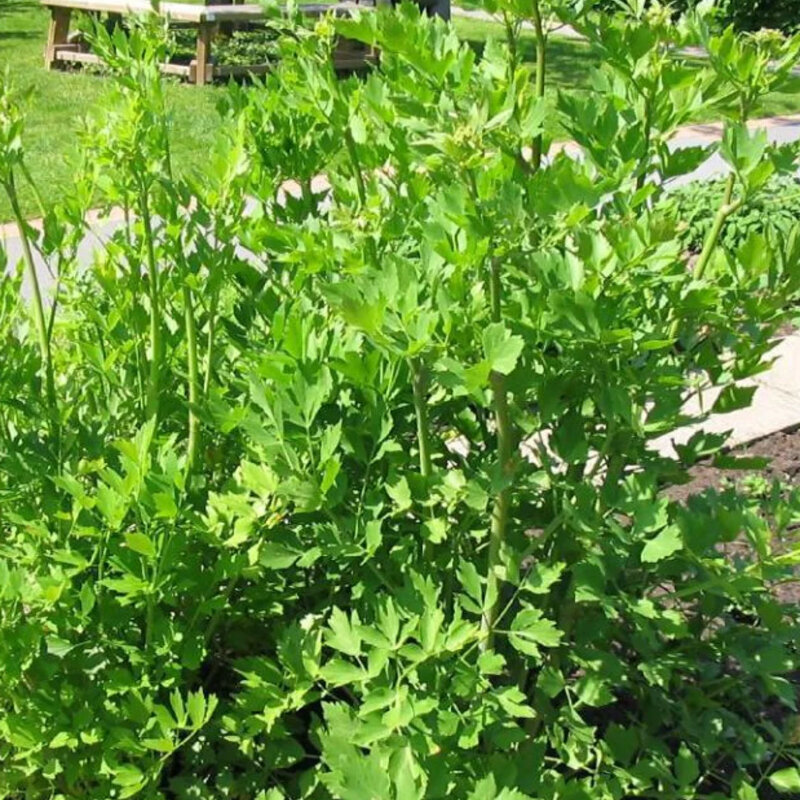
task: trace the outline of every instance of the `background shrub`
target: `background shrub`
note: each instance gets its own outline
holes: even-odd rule
[[[733,24],[739,31],[753,31],[765,28],[781,30],[788,34],[800,29],[800,0],[717,0],[717,19],[720,25]],[[683,13],[697,5],[697,0],[674,0],[669,3],[660,3],[671,6],[677,13]],[[620,8],[620,0],[600,0],[600,7],[612,13]]]
[[[770,180],[759,194],[729,217],[722,230],[721,241],[726,250],[736,251],[754,233],[768,235],[778,233],[784,236],[788,234],[800,218],[800,180],[794,176],[779,176]],[[691,183],[669,193],[661,205],[667,212],[674,215],[680,227],[683,240],[691,251],[699,252],[713,223],[714,215],[722,199],[725,188],[725,179]]]
[[[662,143],[700,107],[739,97],[742,114],[782,76],[744,67],[765,61],[760,42],[727,37],[717,59],[699,69],[664,53],[685,35],[663,16],[591,20],[603,66],[589,77],[594,91],[563,94],[553,112],[511,43],[489,43],[481,58],[448,27],[405,5],[399,11],[293,29],[277,40],[279,63],[252,91],[231,85],[222,105],[219,143],[188,179],[172,170],[173,134],[158,66],[166,54],[158,31],[133,26],[129,37],[98,31],[95,45],[117,79],[114,93],[87,125],[84,163],[69,201],[48,211],[41,234],[19,220],[23,240],[39,248],[56,277],[54,306],[21,298],[18,273],[0,283],[0,792],[8,800],[127,798],[147,800],[694,800],[754,800],[767,784],[791,788],[797,781],[798,608],[778,598],[773,587],[797,578],[800,500],[795,492],[760,498],[731,492],[675,503],[666,492],[701,457],[720,453],[725,438],[699,434],[667,458],[652,443],[688,422],[685,399],[702,387],[718,387],[718,412],[746,407],[753,391],[738,382],[759,373],[800,286],[800,239],[796,234],[721,258],[714,240],[691,272],[673,219],[651,210],[666,177],[690,173],[709,148],[674,154]],[[715,216],[755,196],[769,175],[795,171],[795,159],[737,120],[727,124],[721,154],[737,168]],[[0,83],[0,183],[11,198],[24,175],[24,121],[17,93]],[[381,66],[364,80],[338,80],[329,59],[336,31],[381,49]],[[123,219],[87,265],[77,257],[87,206],[99,200]],[[586,156],[544,158],[543,121],[554,112]],[[796,44],[771,44],[789,71]]]

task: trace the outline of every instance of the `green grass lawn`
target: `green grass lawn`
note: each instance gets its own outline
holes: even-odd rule
[[[36,0],[0,0],[0,69],[9,68],[12,79],[18,86],[34,88],[29,108],[25,141],[29,166],[46,200],[53,200],[70,191],[70,181],[76,159],[81,121],[92,108],[98,104],[108,89],[108,79],[95,74],[76,72],[47,72],[43,65],[43,52],[49,15]],[[217,123],[215,105],[224,87],[199,88],[175,82],[169,86],[169,100],[173,110],[176,129],[174,152],[178,169],[185,169],[203,161]],[[551,96],[559,89],[580,87],[591,68],[597,64],[597,57],[588,46],[578,41],[554,37],[551,41],[548,78]],[[462,19],[455,19],[456,30],[479,51],[489,36],[502,36],[502,28],[494,23]],[[770,97],[760,113],[767,115],[800,111],[800,79],[797,92]],[[531,61],[534,47],[531,33],[524,32],[521,44],[523,56]],[[23,190],[22,197],[26,213],[35,214],[37,210],[30,192]],[[9,219],[10,211],[5,197],[0,197],[0,221]],[[555,123],[551,133],[559,135]]]
[[[33,96],[29,102],[25,141],[29,167],[46,201],[70,191],[70,180],[77,155],[80,122],[108,91],[108,80],[93,74],[77,72],[50,72],[44,69],[43,53],[49,16],[36,0],[0,0],[0,69],[8,68],[16,86],[33,88]],[[175,142],[175,157],[179,168],[189,165],[206,150],[217,123],[215,103],[221,89],[213,88],[198,90],[191,86],[176,84],[169,87],[169,95],[179,132]],[[25,212],[35,214],[36,209],[31,192],[22,190]],[[8,220],[11,214],[6,198],[0,196],[0,220]]]

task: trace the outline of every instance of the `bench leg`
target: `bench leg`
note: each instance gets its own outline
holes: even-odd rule
[[[57,61],[56,57],[59,45],[63,45],[67,43],[71,13],[70,9],[53,7],[51,10],[51,17],[48,34],[45,56],[45,67],[52,70],[56,65]]]
[[[211,38],[213,28],[213,24],[201,23],[198,28],[196,50],[196,58],[194,64],[194,81],[196,85],[201,86],[207,84],[208,71],[210,64]]]

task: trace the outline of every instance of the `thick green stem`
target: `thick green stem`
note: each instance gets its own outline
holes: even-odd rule
[[[163,347],[161,331],[161,306],[159,273],[155,255],[155,248],[149,208],[148,193],[146,188],[141,187],[140,194],[140,200],[142,223],[144,229],[149,285],[150,307],[150,346],[151,350],[149,382],[147,392],[147,405],[146,414],[148,419],[158,416],[160,397],[160,385],[162,369],[162,353]]]
[[[536,50],[535,87],[536,98],[543,99],[545,95],[546,77],[546,38],[543,25],[540,6],[540,0],[533,0],[532,7],[532,12]],[[532,166],[534,170],[539,170],[543,154],[543,132],[534,139],[532,146]]]
[[[196,411],[199,401],[198,353],[197,346],[197,338],[192,295],[190,288],[184,284],[183,292],[187,349],[188,395],[189,406],[188,419],[188,438],[186,472],[190,474],[193,468],[199,444],[199,422]]]
[[[429,427],[427,411],[427,375],[420,359],[416,358],[411,360],[413,393],[417,428],[417,435],[419,451],[420,470],[423,477],[429,477],[432,472],[432,465],[430,448]]]
[[[507,12],[503,10],[503,20],[506,31],[506,35],[509,51],[509,60],[510,76],[512,81],[518,65],[518,43],[517,30],[512,16]]]
[[[723,227],[728,217],[738,209],[741,204],[732,202],[736,179],[735,174],[731,173],[727,180],[721,204],[716,214],[711,228],[704,242],[703,248],[694,269],[694,275],[698,280],[703,277],[718,244]],[[679,321],[676,317],[670,327],[669,338],[674,338],[678,335]]]
[[[645,183],[650,163],[650,154],[652,134],[651,108],[653,104],[651,98],[647,97],[645,101],[644,140],[644,152],[639,167],[640,171],[636,181],[636,186],[637,190],[642,189]]]
[[[493,504],[487,564],[487,581],[482,618],[482,646],[485,651],[493,648],[494,633],[499,607],[499,581],[496,571],[500,563],[502,546],[505,540],[511,498],[509,480],[512,468],[513,452],[513,433],[505,376],[493,371],[490,377],[492,390],[497,442],[497,457],[500,470],[501,485],[495,496]],[[498,261],[494,259],[491,266],[491,305],[493,322],[501,322],[501,291],[500,268]]]
[[[9,198],[23,253],[24,259],[33,294],[35,323],[38,337],[48,403],[52,418],[51,422],[56,433],[58,428],[57,411],[57,404],[49,335],[40,285],[24,218],[21,211],[13,179],[3,185]]]
[[[367,201],[366,186],[363,179],[362,168],[356,144],[348,128],[346,129],[344,135],[346,145],[356,185],[360,205],[362,210],[366,209]],[[378,252],[374,241],[371,237],[367,237],[367,252],[373,266],[378,267]]]
[[[695,277],[701,280],[716,248],[724,224],[728,217],[735,211],[738,206],[731,203],[735,186],[735,174],[731,173],[728,177],[725,187],[722,202],[717,212],[711,229],[704,243],[703,249],[695,267]]]
[[[420,358],[413,358],[411,362],[413,395],[417,428],[417,438],[419,453],[420,471],[423,477],[428,478],[432,473],[432,465],[429,424],[427,409],[428,376]],[[428,562],[433,556],[432,543],[427,539],[423,549],[423,557]]]
[[[210,386],[213,358],[212,360],[216,328],[216,321],[219,298],[219,289],[215,289],[212,296],[209,317],[209,323],[206,346],[206,364],[203,385],[203,396],[207,397]]]

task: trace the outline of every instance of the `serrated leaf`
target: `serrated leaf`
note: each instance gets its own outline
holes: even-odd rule
[[[748,407],[752,404],[752,399],[757,387],[753,386],[743,387],[745,386],[729,385],[724,388],[716,400],[712,408],[712,412],[722,414]]]
[[[685,744],[682,744],[676,757],[674,763],[674,769],[678,784],[682,787],[686,787],[690,786],[696,782],[700,774],[700,768],[697,760]]]
[[[333,607],[329,621],[329,628],[326,632],[325,642],[328,646],[347,655],[355,657],[361,654],[362,639],[357,630],[358,621],[354,620],[355,624],[351,624],[351,620],[340,608]]]
[[[800,770],[795,767],[787,767],[776,772],[770,775],[768,779],[770,784],[778,791],[784,793],[800,793]]]
[[[518,651],[534,656],[540,656],[539,646],[548,647],[557,647],[563,635],[552,620],[544,619],[541,612],[537,609],[524,609],[517,614],[511,626],[509,637],[510,642]]]
[[[506,375],[512,372],[524,347],[524,341],[521,337],[510,334],[502,323],[491,323],[483,332],[483,347],[486,360],[491,370]]]
[[[150,559],[154,558],[156,554],[156,549],[154,543],[146,534],[138,532],[125,534],[125,540],[128,547],[133,551]]]
[[[325,681],[332,686],[339,686],[354,683],[358,683],[368,678],[368,676],[366,672],[357,666],[340,658],[334,658],[322,667],[320,674]]]
[[[669,526],[664,529],[655,537],[647,542],[642,551],[641,560],[644,563],[656,563],[672,555],[683,548],[683,542],[680,530],[677,526]]]

